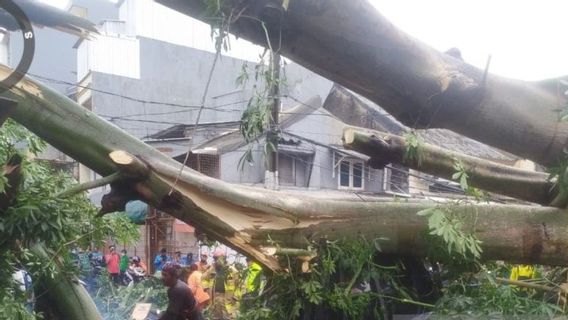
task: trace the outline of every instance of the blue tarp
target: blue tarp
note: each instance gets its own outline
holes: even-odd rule
[[[128,217],[133,223],[140,224],[144,224],[147,214],[148,210],[148,206],[147,204],[143,202],[138,200],[133,200],[135,201],[130,201],[126,204],[125,209],[125,211]]]

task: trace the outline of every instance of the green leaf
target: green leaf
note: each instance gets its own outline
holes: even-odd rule
[[[426,216],[431,214],[437,209],[435,208],[427,208],[429,209],[424,209],[418,212],[417,211],[417,215],[422,216]]]
[[[468,178],[466,174],[465,173],[461,175],[460,180],[460,185],[463,190],[466,190],[468,187],[467,178]]]

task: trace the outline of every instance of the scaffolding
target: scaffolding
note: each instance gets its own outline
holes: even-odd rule
[[[176,250],[175,232],[174,229],[175,218],[154,208],[150,207],[145,223],[146,229],[146,243],[145,245],[146,263],[151,273],[155,273],[153,261],[154,257],[157,256],[162,248],[166,249],[168,255],[172,256]]]

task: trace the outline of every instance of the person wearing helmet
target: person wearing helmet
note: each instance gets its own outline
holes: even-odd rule
[[[163,266],[161,272],[163,284],[168,288],[167,292],[168,298],[168,306],[166,310],[159,319],[162,320],[204,320],[204,318],[198,307],[197,302],[192,292],[188,286],[178,278],[181,267],[180,265],[168,262]]]
[[[142,262],[140,258],[138,256],[134,256],[132,259],[132,264],[130,265],[130,269],[137,275],[141,276],[145,276],[147,272],[147,268],[144,262]]]

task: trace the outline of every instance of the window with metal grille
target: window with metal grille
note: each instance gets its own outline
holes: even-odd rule
[[[220,177],[220,170],[219,155],[203,154],[196,154],[192,153],[188,158],[186,165],[195,170],[208,176],[219,179]]]
[[[408,168],[395,164],[391,164],[384,168],[384,190],[396,193],[405,194],[409,194]]]

